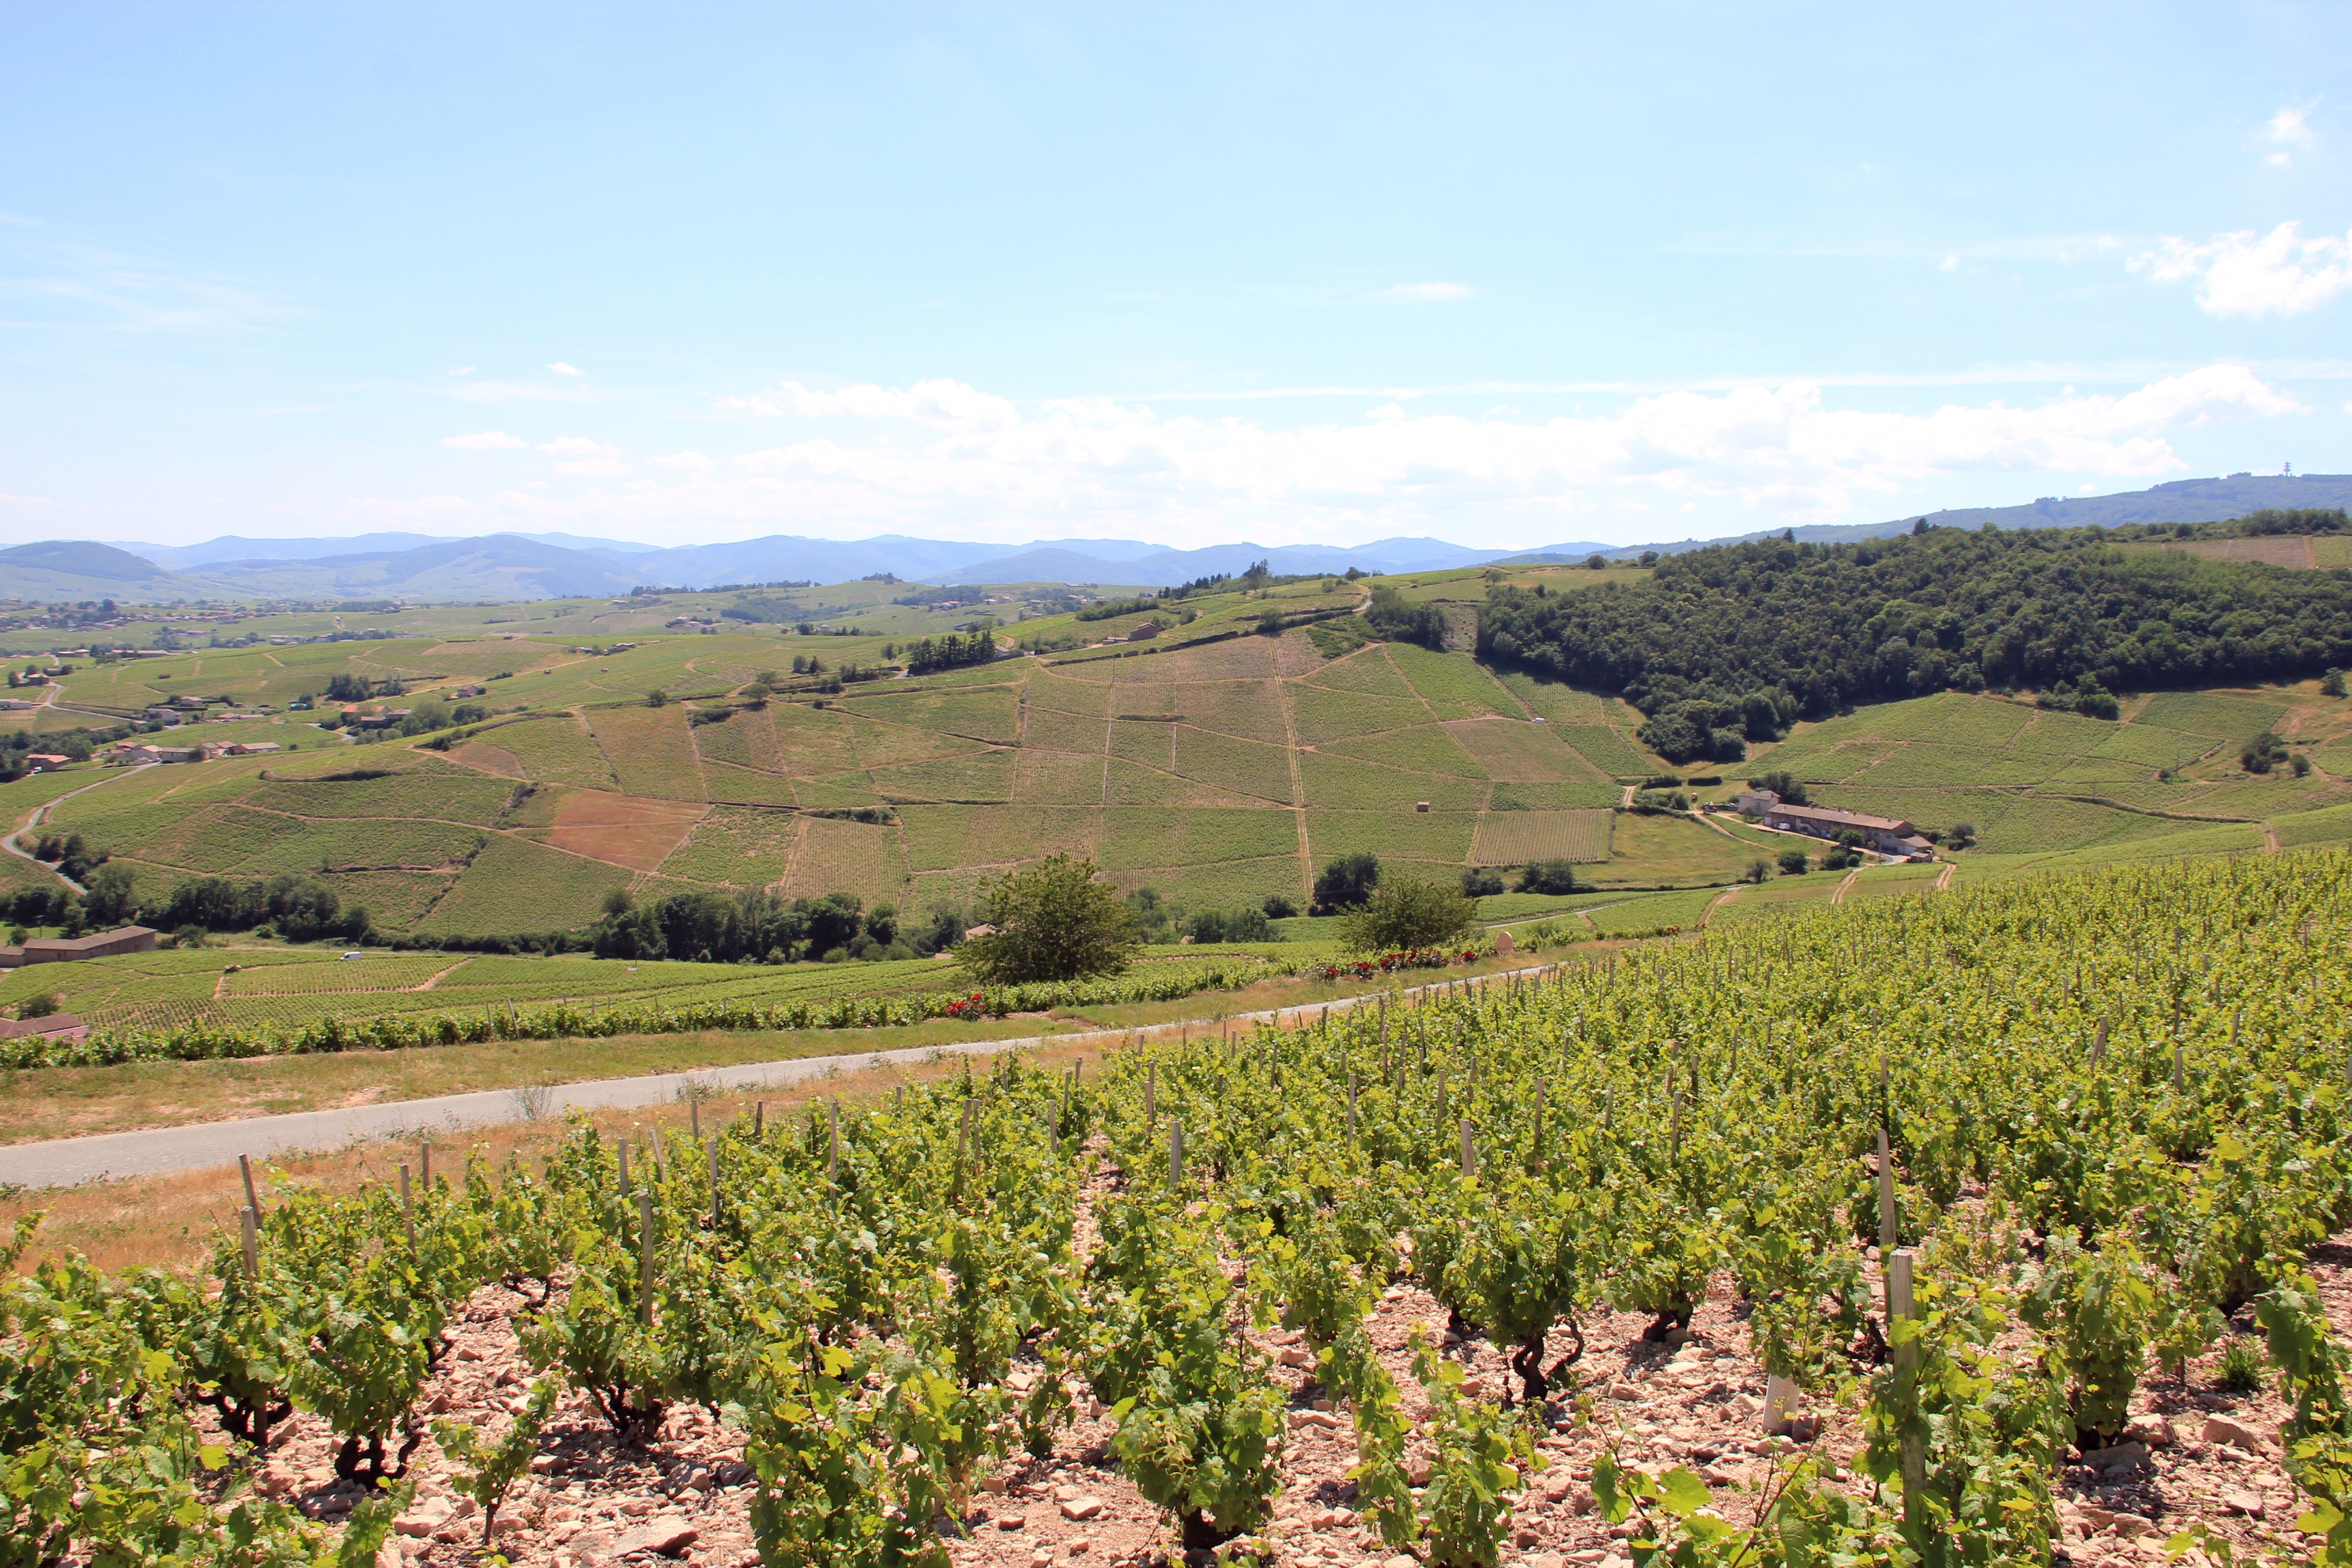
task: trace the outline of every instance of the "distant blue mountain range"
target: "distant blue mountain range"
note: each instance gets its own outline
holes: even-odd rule
[[[1432,538],[1391,538],[1356,545],[1258,546],[1248,542],[1183,550],[1146,541],[1062,539],[1010,546],[887,535],[848,542],[778,534],[736,542],[668,548],[560,533],[509,533],[455,539],[404,531],[340,538],[284,540],[226,536],[184,547],[49,541],[0,551],[0,595],[45,598],[108,596],[150,600],[244,597],[501,599],[619,595],[636,585],[690,587],[783,581],[844,582],[887,572],[905,581],[958,584],[1036,583],[1160,588],[1218,574],[1238,574],[1263,559],[1277,573],[1412,573],[1496,563],[1570,562],[1685,551],[1728,541],[1685,540],[1625,547],[1572,541],[1526,551],[1481,550]],[[2238,476],[2166,482],[2145,490],[1925,514],[1937,526],[2023,528],[2220,520],[2267,507],[2352,507],[2352,475]],[[1916,514],[1874,524],[1800,527],[1788,531],[1802,541],[1834,542],[1893,534],[1913,527]],[[1775,528],[1739,538],[1777,536]]]

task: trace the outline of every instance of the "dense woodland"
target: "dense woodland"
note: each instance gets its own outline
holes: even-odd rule
[[[1643,737],[1671,757],[1738,757],[1740,739],[1767,739],[1799,716],[1819,717],[1860,702],[1900,700],[1949,689],[2085,692],[2085,711],[2096,711],[2106,691],[2300,678],[2352,663],[2352,572],[2293,570],[2116,546],[2107,530],[1973,531],[1923,527],[1911,536],[1839,546],[1765,541],[1705,549],[1662,560],[1651,580],[1562,594],[1496,585],[1480,622],[1479,652],[1492,659],[1622,695],[1675,733]]]

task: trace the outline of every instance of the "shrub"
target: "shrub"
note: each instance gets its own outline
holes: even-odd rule
[[[1573,862],[1564,859],[1551,859],[1528,864],[1520,873],[1519,891],[1548,896],[1568,896],[1583,889]]]
[[[1285,894],[1274,893],[1266,896],[1261,906],[1264,915],[1270,921],[1294,918],[1297,912],[1297,904]]]
[[[1329,860],[1315,879],[1312,912],[1318,914],[1338,913],[1362,906],[1370,899],[1380,879],[1381,870],[1377,857],[1369,852],[1359,852]]]
[[[1434,947],[1450,943],[1475,925],[1476,904],[1452,887],[1409,878],[1390,878],[1379,885],[1360,910],[1348,917],[1341,928],[1342,946],[1356,952],[1381,952]]]
[[[1465,896],[1472,899],[1502,893],[1505,889],[1505,882],[1500,874],[1489,868],[1467,868],[1460,875],[1461,890]]]
[[[1055,854],[1031,869],[1010,874],[985,886],[987,921],[995,932],[965,942],[958,950],[959,962],[985,983],[1006,984],[1065,980],[1118,972],[1128,966],[1137,944],[1133,917],[1114,889],[1096,879],[1095,863]]]
[[[1803,848],[1792,847],[1780,851],[1778,859],[1779,871],[1784,876],[1804,875],[1810,868],[1810,856]]]
[[[54,1016],[59,1012],[62,1005],[60,996],[55,993],[40,993],[24,999],[19,1005],[17,1016],[20,1020],[28,1020]]]

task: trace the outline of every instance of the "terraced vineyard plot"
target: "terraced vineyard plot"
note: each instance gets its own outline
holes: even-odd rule
[[[1327,665],[1310,675],[1306,684],[1328,689],[1407,701],[1418,700],[1418,694],[1388,658],[1385,645],[1374,644]]]
[[[1390,658],[1418,694],[1432,706],[1440,719],[1466,718],[1495,712],[1518,717],[1518,703],[1498,687],[1491,676],[1480,666],[1465,658],[1436,653],[1412,644],[1390,644]]]
[[[708,794],[712,802],[736,805],[789,806],[803,804],[799,788],[792,779],[774,773],[755,771],[706,759],[702,764]]]
[[[620,868],[509,837],[494,836],[417,929],[418,934],[472,936],[581,929],[601,918],[604,895],[630,884],[631,873]]]
[[[1104,811],[1098,855],[1106,868],[1160,867],[1297,855],[1297,827],[1293,813],[1273,807],[1219,810],[1110,807]]]
[[[1307,885],[1295,848],[1287,856],[1165,867],[1131,867],[1110,873],[1111,879],[1123,892],[1149,887],[1188,910],[1258,909],[1269,894],[1278,893],[1302,903]]]
[[[529,771],[515,754],[484,741],[469,740],[454,746],[449,754],[456,761],[487,774],[518,780],[528,780]]]
[[[1033,711],[1043,707],[1065,713],[1091,716],[1098,720],[1107,719],[1113,710],[1112,692],[1107,680],[1071,679],[1048,669],[1034,670],[1024,687],[1026,700]]]
[[[1624,813],[1618,816],[1612,831],[1612,857],[1608,863],[1595,868],[1594,880],[1604,885],[1635,882],[1647,883],[1731,882],[1761,853],[1755,846],[1727,837],[1689,817]]]
[[[1454,741],[1444,725],[1426,724],[1376,736],[1349,738],[1333,742],[1318,748],[1324,754],[1340,756],[1428,773],[1482,779],[1486,775],[1477,762]]]
[[[501,725],[487,732],[483,738],[518,759],[529,779],[593,789],[617,789],[618,779],[598,745],[578,719],[565,713],[546,718]]]
[[[1123,759],[1111,759],[1104,774],[1102,804],[1115,805],[1135,805],[1249,808],[1281,804],[1234,791],[1223,790],[1188,775],[1155,770]]]
[[[1875,788],[1962,786],[1972,784],[2034,784],[2050,776],[2055,762],[2047,758],[2032,760],[1915,742],[1896,748],[1859,775],[1850,776],[1850,781]],[[1777,767],[1789,765],[1776,757],[1770,765]]]
[[[1461,776],[1414,773],[1320,752],[1302,753],[1298,759],[1307,803],[1314,806],[1364,810],[1410,810],[1425,801],[1436,811],[1474,811],[1485,805],[1489,788],[1483,782]]]
[[[2119,724],[2063,712],[2042,711],[2011,742],[2008,749],[2020,754],[2046,757],[2073,757],[2091,752],[2111,739],[2119,730]]]
[[[2135,763],[2142,768],[2176,769],[2187,766],[2215,744],[2210,739],[2135,721],[2120,728],[2095,749],[2093,755]]]
[[[722,721],[691,725],[690,736],[705,765],[719,761],[739,768],[778,773],[786,772],[786,763],[767,709],[717,709],[730,715]]]
[[[1115,718],[1109,724],[1108,747],[1110,754],[1152,768],[1173,771],[1178,724],[1168,721],[1149,721]]]
[[[1061,852],[1081,858],[1096,856],[1102,812],[1093,808],[985,807],[942,805],[910,805],[900,808],[908,862],[916,871],[942,870],[963,867],[1009,865]]]
[[[1289,752],[1285,749],[1182,726],[1175,728],[1172,771],[1222,791],[1253,795],[1286,805],[1291,804],[1292,789]]]
[[[1609,783],[1592,764],[1561,741],[1549,725],[1500,719],[1452,721],[1443,727],[1454,742],[1473,757],[1489,777],[1501,781]]]
[[[495,781],[457,774],[422,777],[410,773],[346,782],[311,781],[261,784],[244,797],[248,806],[310,818],[428,817],[489,827],[512,796],[512,786]]]
[[[1185,722],[1195,727],[1275,745],[1286,745],[1288,732],[1284,712],[1283,694],[1277,683],[1271,681],[1203,681],[1175,689]]]
[[[802,805],[809,809],[873,808],[881,804],[868,775],[862,771],[814,779],[795,780],[795,792]]]
[[[880,723],[841,710],[832,710],[853,736],[859,764],[870,769],[925,763],[936,760],[985,754],[986,748],[982,743],[964,738],[902,725]]]
[[[2155,695],[2135,717],[2135,722],[2231,742],[2243,742],[2266,730],[2273,729],[2284,719],[2287,710],[2279,704],[2221,694],[2165,692]]]
[[[998,750],[889,767],[876,767],[869,771],[876,793],[886,801],[1011,802],[1013,755],[1011,750]]]
[[[1520,671],[1493,671],[1504,687],[1525,705],[1531,714],[1555,724],[1600,724],[1603,722],[1601,698],[1560,682]]]
[[[1302,683],[1292,689],[1293,721],[1301,742],[1326,743],[1345,738],[1388,732],[1431,722],[1431,710],[1418,700],[1329,690]]]
[[[772,702],[767,711],[783,765],[795,777],[822,777],[862,767],[854,731],[846,716],[835,710],[815,710],[805,705]]]
[[[242,839],[253,851],[230,868],[237,876],[263,876],[331,869],[374,870],[398,868],[430,870],[462,866],[477,854],[488,835],[482,830],[454,824],[395,819],[355,819],[348,822],[298,824],[280,818],[264,823]],[[247,827],[244,814],[237,814],[236,827]]]
[[[693,825],[705,815],[706,808],[698,803],[648,800],[588,791],[572,791],[563,798],[545,841],[553,848],[640,871],[654,871],[687,837]]]
[[[900,830],[836,819],[808,817],[785,890],[789,897],[814,899],[836,891],[855,894],[870,906],[904,900],[910,875]]]
[[[397,931],[409,930],[454,884],[454,874],[409,871],[367,871],[322,874],[319,878],[336,892],[343,909],[363,905],[376,928]]]
[[[1024,747],[1098,756],[1104,754],[1111,721],[1103,716],[1076,714],[1033,704],[1026,713]]]
[[[1105,761],[1101,757],[1024,749],[1016,755],[1013,793],[1014,805],[1031,805],[1088,806],[1101,804],[1105,786]]]
[[[1980,826],[1979,845],[1990,853],[2024,853],[2080,848],[2178,832],[2179,823],[2082,802],[2031,796],[2013,796],[2007,809]]]
[[[241,969],[237,974],[223,976],[218,994],[226,998],[362,994],[414,989],[463,962],[442,954],[370,954],[362,959],[268,965]]]
[[[1660,764],[1639,751],[1612,727],[1580,724],[1562,724],[1556,727],[1559,739],[1578,752],[1601,773],[1612,778],[1629,781],[1649,776],[1659,771]]]
[[[664,875],[693,880],[740,887],[761,887],[784,879],[801,837],[801,820],[794,813],[717,806],[692,827],[683,842],[657,865]]]
[[[1490,810],[1504,811],[1591,809],[1612,809],[1622,802],[1622,787],[1613,783],[1550,783],[1517,781],[1495,784],[1486,802]]]
[[[2342,842],[2352,838],[2352,803],[2279,816],[2271,822],[2282,847],[2289,848],[2316,844]]]
[[[1662,893],[1586,910],[1586,918],[1605,937],[1671,928],[1693,931],[1720,889],[1708,889],[1691,891]]]
[[[1936,864],[1865,868],[1847,895],[1848,900],[1916,894],[1931,890],[1946,868]]]
[[[675,704],[658,709],[639,706],[592,709],[587,719],[625,794],[697,802],[707,798],[705,784],[688,730],[688,710]]]
[[[1565,859],[1584,863],[1600,863],[1609,860],[1614,811],[1605,810],[1518,811],[1486,814],[1480,818],[1470,858],[1473,863],[1490,866],[1523,865],[1540,860]]]
[[[874,721],[932,731],[970,740],[1008,744],[1015,741],[1018,724],[1019,695],[1008,687],[996,687],[967,691],[928,691],[904,695],[880,694],[845,700],[845,708]]]
[[[1337,856],[1370,851],[1385,862],[1393,859],[1443,862],[1457,866],[1466,861],[1478,818],[1474,812],[1358,811],[1311,807],[1307,813],[1311,861],[1318,866]]]

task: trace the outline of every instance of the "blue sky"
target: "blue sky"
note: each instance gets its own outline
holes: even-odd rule
[[[0,5],[0,535],[185,542],[214,536],[562,530],[663,544],[793,533],[1286,542],[1426,533],[1493,546],[1672,538],[2126,489],[2200,473],[2352,470],[2351,15],[2342,5],[1580,6],[141,5]]]

